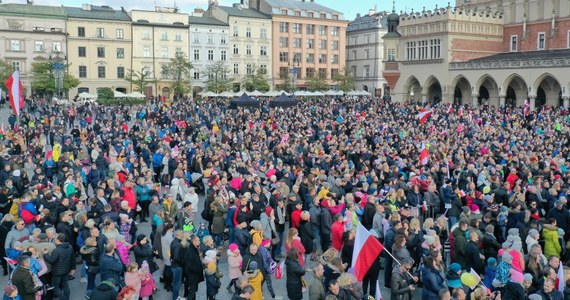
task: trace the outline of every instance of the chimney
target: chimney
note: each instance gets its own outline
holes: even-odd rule
[[[82,4],[82,9],[85,10],[90,11],[91,9],[91,4]]]
[[[369,15],[371,16],[375,14],[376,14],[376,9],[369,9]]]

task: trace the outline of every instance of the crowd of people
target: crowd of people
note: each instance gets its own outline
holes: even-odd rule
[[[228,109],[224,102],[153,102],[143,106],[99,106],[91,104],[73,107],[28,104],[19,117],[11,116],[8,125],[1,130],[0,159],[0,236],[3,273],[11,278],[3,299],[70,299],[69,281],[79,276],[87,299],[151,299],[160,287],[172,294],[172,299],[196,299],[199,288],[205,288],[207,299],[275,299],[274,281],[285,280],[288,299],[367,299],[378,295],[377,285],[390,288],[390,299],[570,299],[570,273],[567,241],[570,237],[570,214],[566,196],[570,181],[568,156],[570,120],[565,109],[542,107],[529,112],[523,108],[387,102],[377,98],[346,98],[309,99],[292,108]],[[385,246],[361,282],[356,279],[352,265],[356,229],[360,223]],[[419,112],[432,112],[425,123],[418,118]],[[227,268],[220,268],[220,260],[227,261]],[[230,284],[221,286],[223,276]]]

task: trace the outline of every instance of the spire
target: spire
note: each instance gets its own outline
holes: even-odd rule
[[[396,12],[395,7],[395,0],[393,0],[393,7],[392,12],[395,13]]]

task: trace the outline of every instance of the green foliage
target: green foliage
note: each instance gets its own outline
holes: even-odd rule
[[[265,92],[269,91],[270,87],[266,74],[260,69],[257,69],[252,75],[248,75],[245,82],[244,81],[246,91],[252,91],[257,90],[261,92]]]
[[[55,82],[55,78],[54,74],[52,70],[52,61],[43,61],[39,62],[32,62],[32,84],[34,92],[42,94],[52,94],[56,91]],[[68,70],[71,64],[65,64],[65,71],[63,81],[63,91],[68,91],[78,86],[81,82],[81,81],[68,73]]]
[[[206,90],[218,93],[231,90],[233,86],[233,79],[229,75],[229,69],[225,67],[223,61],[219,61],[207,69],[208,79],[206,82]]]
[[[0,88],[5,91],[7,90],[6,85],[5,87],[5,82],[12,73],[13,69],[12,65],[4,60],[0,59]]]
[[[162,77],[172,80],[172,88],[175,94],[180,98],[190,92],[191,82],[191,69],[193,68],[187,57],[185,53],[181,52],[176,54],[175,58],[171,58],[169,63],[162,66]]]
[[[283,81],[282,82],[279,86],[279,89],[282,90],[290,92],[293,92],[293,88],[292,86],[290,73],[288,71],[284,71],[279,74],[279,79]]]
[[[105,105],[109,106],[125,104],[128,105],[135,105],[146,104],[146,100],[144,99],[124,98],[126,99],[105,99],[107,100],[98,99],[97,102],[100,105]]]
[[[351,75],[349,70],[345,69],[342,73],[340,73],[333,78],[333,79],[337,84],[337,88],[340,90],[347,92],[353,90],[354,90],[354,77]]]
[[[146,70],[137,71],[131,70],[133,69],[128,69],[126,74],[125,79],[129,82],[134,86],[134,90],[139,92],[144,93],[144,89],[147,85],[155,83],[157,80],[153,78],[151,72]]]
[[[319,91],[326,90],[329,88],[329,84],[327,83],[325,79],[322,78],[322,76],[313,76],[306,78],[306,86],[309,91]]]
[[[97,91],[97,93],[98,99],[103,101],[107,100],[107,101],[115,99],[113,90],[111,88],[105,87],[103,88],[99,88]]]

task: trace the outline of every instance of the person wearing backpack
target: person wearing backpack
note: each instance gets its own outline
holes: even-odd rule
[[[258,252],[262,259],[263,265],[259,267],[261,268],[266,272],[263,272],[264,275],[262,283],[263,286],[263,282],[267,283],[267,287],[272,297],[275,298],[275,293],[273,289],[271,278],[270,274],[274,273],[277,263],[272,259],[271,254],[269,248],[271,245],[271,239],[266,239],[261,242],[259,249],[258,247]]]

